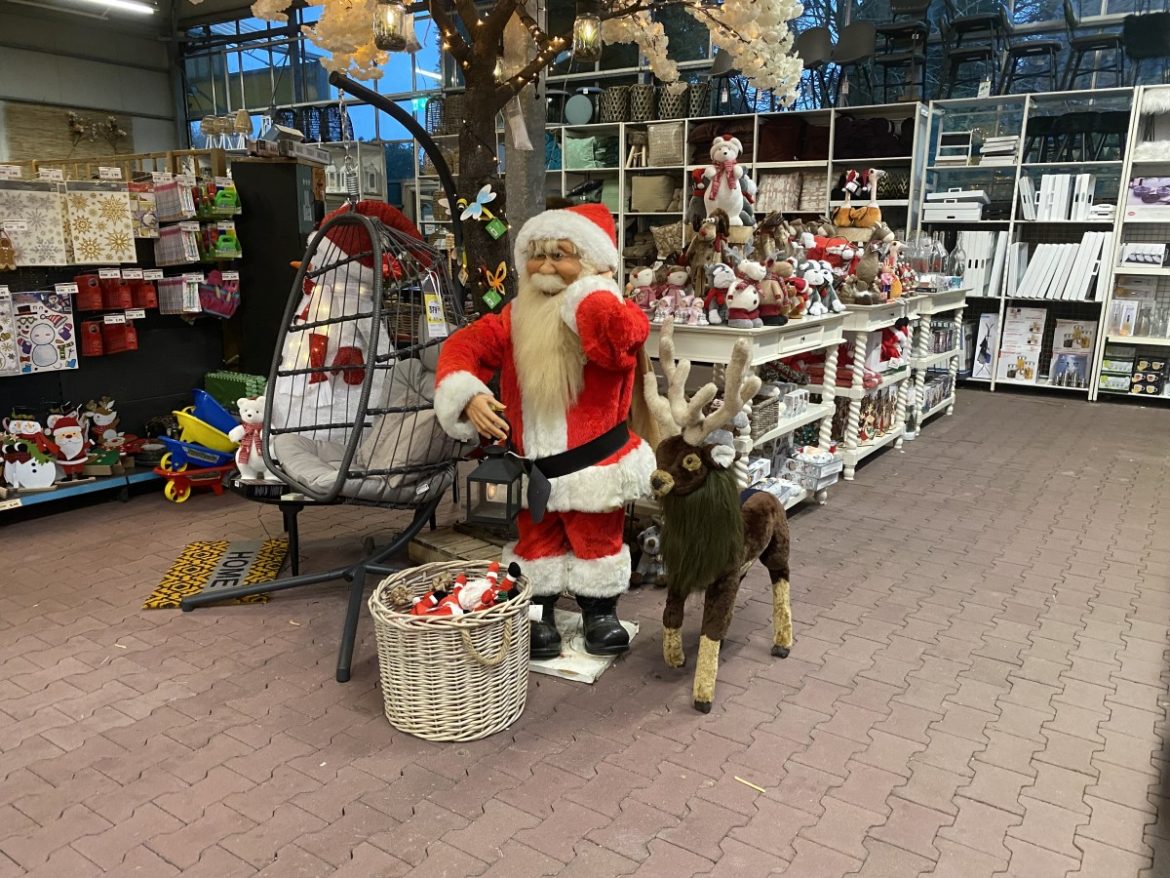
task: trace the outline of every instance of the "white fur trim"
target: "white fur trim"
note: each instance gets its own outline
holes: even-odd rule
[[[600,271],[608,269],[617,272],[621,267],[621,260],[615,244],[603,230],[590,220],[570,210],[550,210],[534,216],[524,224],[516,238],[514,246],[514,260],[520,278],[527,278],[528,249],[530,242],[540,240],[569,240],[575,245],[582,258]]]
[[[477,442],[478,435],[473,425],[463,417],[463,411],[470,400],[480,393],[491,393],[490,389],[472,373],[465,371],[458,371],[449,374],[440,381],[436,387],[434,397],[434,407],[436,416],[446,433],[454,439],[468,443]]]
[[[640,441],[638,445],[614,463],[589,467],[572,474],[550,480],[551,491],[547,507],[549,511],[605,512],[619,508],[632,501],[650,496],[650,476],[656,468],[654,453],[646,442]],[[527,488],[525,484],[522,504],[527,505]]]
[[[719,466],[723,468],[729,468],[733,462],[735,453],[733,449],[722,444],[712,448],[710,452],[713,461]]]
[[[620,303],[623,298],[622,292],[615,281],[611,278],[596,276],[589,276],[576,281],[565,289],[560,295],[562,310],[562,317],[574,333],[578,333],[577,318],[577,310],[586,298],[596,292],[610,292]]]
[[[504,546],[501,553],[501,568],[506,570],[509,564],[514,561],[521,567],[522,574],[527,577],[536,596],[559,594],[564,591],[568,582],[568,555],[553,556],[536,559],[527,559],[515,553],[516,541]]]
[[[582,559],[572,555],[568,556],[568,590],[575,595],[598,598],[619,596],[628,590],[631,571],[631,558],[628,546],[624,545],[619,552],[610,556],[594,559]]]

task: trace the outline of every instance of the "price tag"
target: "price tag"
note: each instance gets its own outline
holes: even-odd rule
[[[58,181],[64,181],[64,174],[62,169],[58,168],[43,168],[38,170],[38,178],[43,180]]]
[[[131,320],[144,319],[146,315],[145,309],[131,309],[126,311],[125,312],[125,320]]]
[[[99,179],[104,180],[114,180],[119,181],[123,179],[122,169],[119,167],[109,167],[103,166],[98,169],[99,175]]]
[[[58,283],[53,286],[57,294],[62,295],[75,295],[79,293],[78,285],[74,282],[69,282],[65,283]]]
[[[184,231],[193,232],[200,232],[200,225],[198,222],[190,221],[179,222],[179,228]]]
[[[216,226],[217,230],[224,232],[235,233],[235,225],[233,221],[217,221]]]
[[[196,182],[195,176],[190,174],[181,174],[174,177],[181,185],[188,186],[194,186]]]
[[[0,511],[6,511],[12,509],[18,508],[22,506],[22,498],[12,498],[0,501]]]
[[[182,278],[187,282],[202,283],[205,281],[205,277],[203,273],[185,273]]]
[[[106,324],[126,324],[126,314],[105,314],[102,321]]]
[[[8,285],[2,285],[0,288],[0,296],[10,296],[10,291]]]
[[[28,223],[23,221],[5,221],[3,224],[3,229],[7,232],[24,232],[28,230]]]
[[[234,183],[230,177],[215,177],[214,181],[217,187],[224,188],[234,187]]]
[[[116,268],[101,268],[98,273],[100,279],[121,279],[122,275],[120,270]]]
[[[167,183],[173,181],[174,177],[173,173],[166,171],[151,171],[152,182],[157,183]]]
[[[448,328],[441,298],[438,294],[426,293],[424,297],[429,338],[444,338],[448,336]]]
[[[143,270],[136,268],[126,268],[121,270],[121,275],[123,279],[131,280],[134,279],[143,279]]]
[[[164,277],[164,273],[162,269],[146,269],[141,273],[144,280],[162,280]]]
[[[223,281],[239,281],[240,277],[238,271],[221,271],[221,277]]]
[[[20,179],[22,175],[22,169],[16,165],[0,165],[0,179]]]

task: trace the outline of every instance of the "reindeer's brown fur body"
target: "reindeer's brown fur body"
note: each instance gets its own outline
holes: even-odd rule
[[[659,398],[653,373],[646,375],[646,399],[664,429],[670,426],[682,431],[663,440],[655,450],[658,467],[650,483],[663,504],[662,557],[668,578],[668,593],[663,615],[663,656],[668,665],[681,668],[685,663],[681,634],[686,598],[693,592],[704,593],[699,654],[693,688],[694,707],[708,713],[714,697],[720,645],[730,625],[741,580],[757,558],[768,568],[773,598],[773,656],[786,657],[793,641],[789,592],[789,529],[783,505],[773,495],[759,491],[741,503],[730,461],[731,449],[705,443],[705,436],[735,415],[759,388],[759,377],[744,375],[749,347],[744,340],[737,342],[728,370],[724,405],[705,418],[700,413],[717,391],[709,384],[687,401],[684,390],[690,363],[673,361],[672,326],[668,321],[660,337],[660,360],[670,382],[669,401]]]

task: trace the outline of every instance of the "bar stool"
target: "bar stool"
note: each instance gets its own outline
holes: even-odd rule
[[[1012,42],[1007,46],[1004,70],[1001,76],[1000,94],[1011,94],[1013,85],[1017,79],[1026,80],[1047,77],[1049,81],[1048,90],[1053,91],[1057,89],[1058,75],[1057,70],[1058,58],[1063,48],[1062,41],[1051,39],[1025,39],[1018,42]],[[1022,61],[1026,71],[1029,61],[1036,59],[1046,61],[1046,65],[1032,72],[1021,72],[1019,66]]]
[[[824,99],[818,105],[823,106],[827,103],[828,95],[824,74],[825,67],[831,58],[833,46],[831,33],[827,27],[813,27],[799,34],[794,42],[793,51],[802,60],[804,70],[808,72],[810,88],[815,84],[819,89],[819,93]]]
[[[1120,159],[1124,154],[1129,125],[1129,111],[1100,111],[1089,134],[1091,159],[1095,161],[1109,160],[1110,157]]]
[[[975,84],[975,91],[984,78],[983,67],[987,69],[986,76],[991,80],[991,91],[995,92],[995,56],[996,52],[990,45],[953,48],[946,53],[948,64],[945,80],[945,97],[949,98],[954,96],[955,87]],[[964,73],[965,67],[974,66],[974,71]]]
[[[904,99],[922,99],[925,95],[925,81],[926,65],[925,48],[931,29],[928,13],[932,0],[890,0],[891,21],[877,27],[876,34],[884,40],[883,52],[877,58],[875,63],[882,69],[883,83],[883,100],[889,102],[889,72],[894,69],[904,69],[903,83],[910,88]]]
[[[1082,25],[1073,8],[1071,0],[1063,0],[1063,11],[1070,50],[1070,60],[1061,88],[1065,90],[1073,90],[1079,77],[1090,76],[1094,73],[1112,73],[1115,79],[1114,86],[1123,86],[1125,82],[1125,63],[1124,42],[1121,33],[1099,33],[1077,36],[1076,32]],[[1103,58],[1098,58],[1097,53],[1110,52],[1114,53],[1112,63],[1105,63]],[[1082,69],[1086,56],[1092,56],[1088,65]]]
[[[847,71],[855,70],[860,73],[872,95],[872,83],[870,79],[867,64],[874,57],[876,42],[876,27],[871,21],[859,21],[848,25],[840,31],[837,44],[831,51],[831,60],[839,69],[835,84],[832,104],[838,106],[843,81],[846,77]]]
[[[1126,56],[1134,62],[1134,81],[1140,83],[1146,78],[1141,75],[1141,65],[1144,60],[1158,59],[1162,61],[1162,76],[1158,79],[1165,80],[1167,58],[1170,58],[1170,11],[1127,16],[1123,19],[1122,37]]]
[[[959,48],[965,39],[977,42],[991,42],[993,51],[997,55],[1001,52],[1010,28],[1005,8],[999,0],[979,0],[969,6],[965,14],[959,16],[952,0],[945,0],[947,15],[945,28],[955,38],[954,47]],[[983,7],[982,10],[971,11],[971,7]]]
[[[1022,155],[1025,162],[1047,162],[1055,147],[1055,140],[1053,135],[1056,116],[1033,116],[1028,119],[1027,124]]]

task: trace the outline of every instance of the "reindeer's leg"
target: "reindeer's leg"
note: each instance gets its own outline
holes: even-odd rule
[[[792,617],[790,600],[789,539],[787,520],[782,518],[777,524],[771,541],[761,556],[761,560],[769,571],[769,577],[772,584],[773,612],[773,632],[774,638],[771,655],[786,659],[793,643]]]
[[[740,581],[740,574],[736,571],[723,577],[706,590],[698,659],[693,686],[694,707],[702,713],[710,712],[716,684],[720,646],[730,624]]]
[[[681,640],[681,628],[684,617],[685,595],[678,595],[674,589],[668,589],[663,614],[663,657],[668,666],[674,668],[682,668],[685,664],[685,657]]]

